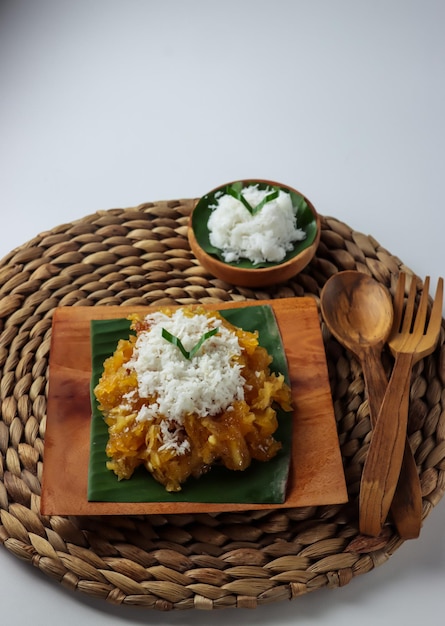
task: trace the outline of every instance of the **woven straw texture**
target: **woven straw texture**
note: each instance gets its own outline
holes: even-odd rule
[[[322,588],[342,586],[386,561],[402,543],[390,522],[377,540],[359,536],[357,520],[357,498],[360,478],[369,440],[370,420],[360,365],[323,329],[334,405],[349,496],[348,505],[240,513],[100,518],[41,516],[39,508],[45,433],[48,365],[53,311],[58,306],[181,304],[314,295],[317,299],[326,280],[337,271],[353,268],[368,273],[393,291],[399,270],[413,273],[372,238],[356,232],[335,218],[322,217],[321,241],[316,256],[304,272],[284,285],[254,291],[228,285],[206,274],[191,254],[187,239],[187,221],[195,200],[147,203],[135,208],[103,211],[43,233],[0,260],[0,372],[1,376],[0,465],[0,539],[6,549],[69,588],[113,603],[142,606],[160,610],[211,609],[255,606],[290,599]],[[414,368],[408,433],[420,472],[423,496],[423,518],[429,514],[445,491],[445,332],[443,323],[438,349]]]

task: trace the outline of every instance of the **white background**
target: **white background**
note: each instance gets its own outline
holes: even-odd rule
[[[3,0],[0,5],[0,258],[43,231],[103,209],[136,205],[143,202],[201,196],[218,184],[245,177],[268,178],[296,187],[311,199],[321,214],[334,216],[361,232],[370,234],[420,276],[445,274],[444,230],[445,98],[445,2],[438,0],[144,0]],[[445,506],[442,501],[427,519],[420,539],[405,543],[386,564],[340,589],[318,591],[290,602],[238,611],[161,613],[110,605],[66,590],[0,547],[0,599],[2,623],[60,625],[101,624],[225,624],[235,619],[239,625],[336,625],[350,623],[411,626],[436,622],[444,607],[445,559]]]

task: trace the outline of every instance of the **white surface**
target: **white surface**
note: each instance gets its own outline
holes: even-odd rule
[[[357,230],[371,235],[422,277],[429,273],[434,279],[445,271],[443,182],[445,138],[443,113],[445,109],[445,4],[440,0],[295,0],[87,1],[3,1],[0,5],[0,199],[1,214],[0,257],[45,230],[102,209],[135,205],[146,201],[199,196],[222,182],[244,177],[266,177],[297,187],[311,199],[321,214],[335,216]],[[445,506],[442,501],[428,518],[419,540],[405,543],[386,564],[340,589],[324,590],[281,604],[274,604],[252,611],[160,613],[114,606],[66,591],[28,564],[23,564],[0,547],[1,622],[77,625],[84,624],[224,624],[235,619],[239,625],[344,624],[376,625],[434,623],[443,610],[445,573]]]

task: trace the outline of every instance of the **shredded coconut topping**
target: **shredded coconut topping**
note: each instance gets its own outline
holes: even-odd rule
[[[248,259],[255,264],[263,262],[281,262],[288,251],[292,250],[295,242],[303,240],[306,236],[304,230],[298,228],[290,194],[286,191],[280,190],[278,197],[266,203],[260,211],[252,215],[243,203],[229,194],[223,194],[219,196],[208,221],[209,239],[211,244],[222,251],[222,256],[226,262],[235,262],[242,258]],[[256,184],[243,188],[241,192],[251,206],[255,207],[270,193],[270,189],[260,190]]]
[[[237,359],[241,350],[236,333],[225,327],[218,318],[200,314],[189,316],[185,315],[182,309],[178,309],[171,316],[159,311],[145,316],[150,328],[138,334],[132,358],[125,366],[136,371],[139,397],[154,399],[142,407],[136,419],[140,421],[150,420],[159,415],[165,417],[165,423],[162,427],[163,446],[175,448],[178,454],[184,453],[188,448],[188,444],[181,440],[181,425],[186,414],[193,413],[199,416],[214,415],[224,410],[232,404],[234,400],[244,399],[244,387],[245,380],[241,372],[242,368]],[[189,350],[197,343],[204,333],[218,327],[219,331],[203,343],[196,355],[189,360],[184,357],[178,348],[162,337],[162,328],[180,339],[185,349]]]
[[[161,423],[160,427],[163,444],[159,447],[159,451],[166,449],[174,449],[178,455],[183,454],[190,450],[190,441],[184,438],[182,429],[172,422],[166,420]]]

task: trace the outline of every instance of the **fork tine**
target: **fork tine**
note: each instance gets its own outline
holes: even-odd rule
[[[413,332],[423,334],[425,330],[425,323],[427,314],[428,306],[429,291],[430,277],[428,276],[424,279],[424,284],[414,323]]]
[[[427,334],[437,334],[439,333],[442,321],[443,297],[443,289],[444,287],[443,282],[444,282],[442,277],[439,277],[435,295],[431,311],[427,329]]]
[[[416,293],[416,282],[414,274],[411,279],[411,283],[409,292],[404,314],[403,323],[401,328],[401,332],[406,333],[410,333],[413,318]]]
[[[393,310],[394,308],[393,332],[399,332],[401,323],[404,305],[405,289],[405,282],[406,276],[404,272],[400,272],[399,275],[396,287],[396,291],[394,297]]]

